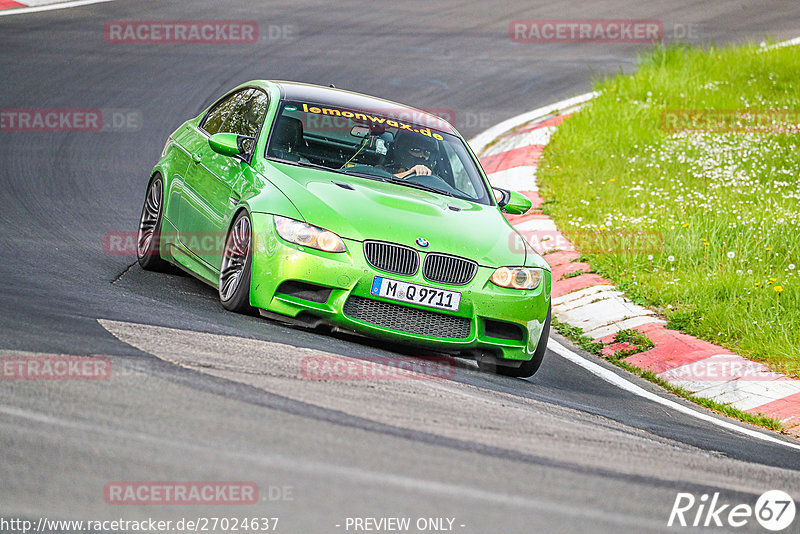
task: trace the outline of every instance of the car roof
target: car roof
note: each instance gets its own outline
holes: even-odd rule
[[[450,123],[437,116],[419,109],[387,100],[341,89],[298,82],[267,80],[261,80],[265,84],[274,84],[280,91],[281,99],[333,106],[350,110],[362,111],[384,116],[394,113],[401,117],[407,113],[414,118],[414,122],[450,134],[459,135]]]

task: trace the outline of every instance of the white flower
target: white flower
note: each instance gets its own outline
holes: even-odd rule
[[[652,255],[648,255],[647,259],[650,261],[654,260],[653,259],[653,255],[651,254]],[[793,266],[790,267],[793,268]]]
[[[675,260],[674,256],[670,255],[671,256],[668,256],[667,260],[670,262],[674,262]]]
[[[795,269],[795,265],[793,264],[789,264],[788,267],[789,270],[793,270]]]
[[[727,257],[730,259],[731,259],[735,258],[735,254],[736,255],[734,251],[730,251],[727,253]]]

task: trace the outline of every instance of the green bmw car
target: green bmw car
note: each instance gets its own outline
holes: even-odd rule
[[[479,367],[509,376],[526,377],[535,374],[543,359],[550,330],[550,267],[509,224],[502,213],[524,214],[532,204],[520,193],[492,188],[471,148],[449,123],[425,112],[388,101],[338,89],[291,82],[255,81],[236,87],[170,135],[149,180],[139,226],[137,252],[142,268],[161,271],[171,263],[218,289],[221,304],[230,311],[263,315],[311,327],[324,326],[477,360]]]

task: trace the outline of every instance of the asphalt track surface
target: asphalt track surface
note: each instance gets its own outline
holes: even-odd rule
[[[539,3],[337,2],[334,7],[303,2],[232,2],[123,0],[65,10],[0,18],[0,108],[108,108],[133,110],[142,116],[139,130],[92,133],[0,133],[0,353],[107,355],[114,366],[111,380],[87,382],[2,381],[0,394],[0,517],[84,519],[214,516],[280,517],[279,532],[345,532],[346,517],[449,517],[460,532],[645,532],[665,530],[677,491],[721,494],[721,501],[751,503],[766,489],[781,489],[800,499],[800,453],[789,448],[744,437],[626,393],[549,351],[538,375],[527,381],[490,376],[461,361],[453,380],[315,382],[298,379],[298,359],[323,352],[360,358],[394,354],[392,347],[288,328],[269,321],[224,312],[213,290],[188,277],[143,272],[130,256],[107,254],[102,243],[106,233],[135,230],[149,171],[170,131],[228,88],[253,78],[291,79],[351,89],[426,108],[453,109],[459,129],[468,137],[513,115],[589,90],[593,77],[621,70],[632,71],[642,44],[512,44],[507,35],[511,19],[660,19],[668,31],[689,27],[694,43],[794,38],[800,17],[797,2],[716,1]],[[103,41],[103,25],[109,20],[256,20],[267,38],[257,45],[111,45]],[[109,506],[102,497],[107,481],[254,481],[261,489],[261,504],[233,507]],[[269,40],[269,26],[291,26],[290,32]],[[290,489],[292,498],[269,499],[277,487]],[[743,531],[760,531],[754,520]]]

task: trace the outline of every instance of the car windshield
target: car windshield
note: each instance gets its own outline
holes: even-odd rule
[[[388,109],[383,114],[336,107],[317,103],[285,101],[281,105],[273,126],[267,148],[267,158],[367,178],[390,182],[490,205],[490,197],[480,173],[463,141],[457,136],[434,129],[433,120],[426,120],[427,115],[404,108]]]

